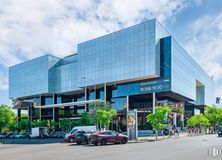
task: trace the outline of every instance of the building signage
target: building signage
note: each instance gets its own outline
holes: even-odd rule
[[[135,83],[120,85],[116,86],[116,88],[113,92],[113,97],[117,97],[131,95],[143,94],[148,93],[157,92],[170,91],[171,89],[171,82],[170,78],[168,78],[166,79],[152,80],[140,82],[141,83]]]
[[[159,80],[144,82],[140,83],[140,92],[146,92],[144,93],[151,92],[157,92],[170,90],[170,79],[162,79],[164,80]]]

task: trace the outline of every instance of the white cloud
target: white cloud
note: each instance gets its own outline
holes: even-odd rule
[[[21,61],[42,55],[45,52],[50,52],[55,55],[61,57],[73,53],[76,48],[76,44],[78,43],[104,34],[138,22],[144,19],[150,19],[156,16],[161,22],[165,22],[168,18],[173,16],[176,12],[180,11],[185,4],[184,0],[160,0],[156,1],[146,0],[112,0],[114,1],[106,0],[101,1],[91,0],[72,0],[68,1],[60,0],[40,0],[36,1],[28,0],[1,0],[0,5],[0,65],[7,67],[15,64]]]
[[[222,96],[222,89],[221,91],[222,85],[222,58],[221,60],[222,52],[222,47],[221,43],[222,37],[222,12],[216,16],[204,16],[198,19],[192,24],[191,24],[189,32],[188,36],[186,38],[186,47],[188,50],[197,61],[200,62],[201,66],[203,66],[210,75],[213,75],[216,82],[217,87],[216,88],[216,95],[218,96]]]
[[[222,58],[221,60],[222,52],[222,47],[221,43],[222,35],[222,13],[215,17],[207,16],[205,16],[195,21],[191,26],[191,30],[192,30],[186,39],[187,40],[186,47],[193,57],[198,60],[201,64],[210,74],[214,75],[215,79],[217,80],[221,78],[222,76]]]
[[[3,90],[4,91],[8,89],[8,82],[6,76],[6,74],[2,73],[0,73],[0,91]]]

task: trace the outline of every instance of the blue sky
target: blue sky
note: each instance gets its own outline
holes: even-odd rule
[[[216,82],[216,95],[222,97],[222,61],[221,57],[222,53],[222,0],[216,0],[148,0],[71,0],[40,0],[36,1],[30,0],[1,0],[0,3],[0,104],[12,104],[8,98],[8,67],[16,64],[42,55],[46,53],[50,53],[56,56],[61,57],[74,53],[76,50],[76,44],[120,29],[153,18],[157,18],[174,37],[209,74],[211,76],[213,75]]]

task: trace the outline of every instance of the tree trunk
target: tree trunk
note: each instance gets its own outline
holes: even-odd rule
[[[157,142],[158,138],[158,133],[156,129],[155,131],[155,139]]]

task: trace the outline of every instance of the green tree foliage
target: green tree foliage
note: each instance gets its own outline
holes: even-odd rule
[[[7,131],[11,129],[9,128],[13,128],[11,127],[16,125],[16,116],[14,112],[13,112],[9,106],[2,104],[0,106],[0,132],[4,130]]]
[[[58,127],[58,122],[52,121],[50,121],[49,126],[48,126],[50,131],[56,130]]]
[[[91,115],[91,114],[87,112],[83,112],[81,115],[82,117],[77,121],[77,125],[84,125],[82,126],[87,125],[94,125],[95,123],[94,119]]]
[[[90,112],[93,122],[94,120],[94,124],[97,124],[98,127],[100,123],[100,125],[106,125],[101,123],[101,122],[98,121],[101,120],[101,116],[100,118],[101,112],[102,111],[110,111],[112,107],[110,103],[106,102],[106,103],[101,101],[99,102],[95,102],[90,104],[89,107],[91,111],[91,114]],[[97,110],[98,111],[100,112],[100,115],[98,115],[98,114]],[[109,122],[108,122],[109,124],[111,123]],[[108,124],[107,128],[109,126]]]
[[[48,127],[49,125],[48,126],[48,121],[46,120],[35,120],[34,122],[33,120],[32,127]]]
[[[205,116],[209,121],[210,125],[216,129],[217,128],[220,126],[222,126],[222,108],[212,107],[207,107],[205,111]]]
[[[183,114],[184,112],[185,111],[181,108],[177,107],[172,107],[171,110],[171,112]]]
[[[31,127],[30,123],[28,119],[21,119],[18,124],[18,128],[19,130],[28,132]]]
[[[110,122],[111,124],[112,117],[116,115],[117,113],[115,109],[109,109],[111,110],[106,111],[108,110],[97,110],[97,121],[99,122],[100,126],[107,128],[109,128]]]
[[[189,118],[187,122],[187,125],[190,127],[199,127],[200,128],[202,126],[208,127],[210,125],[209,121],[204,115],[200,114],[199,115],[195,115]]]
[[[69,118],[65,118],[60,121],[60,126],[63,131],[67,131],[71,129],[73,123],[72,122]]]
[[[166,121],[167,115],[166,117],[167,113],[171,112],[171,109],[167,106],[156,106],[155,109],[155,113],[152,113],[146,116],[147,122],[151,123],[152,128],[153,126],[153,130],[155,130],[156,134],[156,140],[157,138],[157,131],[160,130],[165,127],[165,124],[164,124]]]

